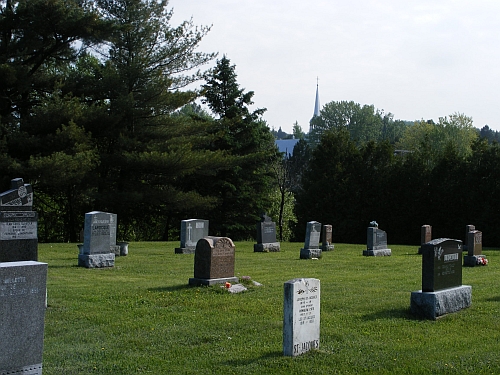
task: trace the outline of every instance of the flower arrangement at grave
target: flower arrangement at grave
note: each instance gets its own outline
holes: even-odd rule
[[[484,265],[484,266],[488,264],[488,262],[487,258],[483,257],[477,257],[476,264],[479,265]]]

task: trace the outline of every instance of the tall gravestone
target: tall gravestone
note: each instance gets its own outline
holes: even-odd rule
[[[322,243],[321,250],[324,251],[330,251],[334,250],[334,245],[332,242],[332,225],[323,225],[321,233],[321,237]]]
[[[283,332],[283,352],[285,356],[296,356],[311,350],[319,348],[320,340],[320,280],[312,278],[299,278],[285,282],[284,287],[284,309]]]
[[[364,256],[391,256],[391,249],[387,248],[387,233],[384,231],[378,228],[378,224],[375,222],[371,222],[369,227],[367,229],[367,250],[362,251]]]
[[[468,233],[472,231],[475,231],[476,229],[474,225],[466,225],[465,232],[465,237],[463,245],[463,249],[464,251],[468,251]]]
[[[322,255],[322,251],[319,245],[321,230],[321,223],[315,221],[311,221],[307,223],[306,232],[305,242],[304,246],[300,251],[300,259],[305,259],[320,258]]]
[[[38,261],[38,245],[37,228],[38,216],[37,212],[32,211],[33,199],[33,193],[31,185],[25,184],[22,178],[11,179],[11,189],[0,194],[0,262],[26,261],[30,260],[34,261]]]
[[[449,313],[458,311],[471,305],[471,287],[466,285],[462,285],[462,241],[453,239],[441,238],[428,242],[422,246],[422,289],[411,293],[411,310],[413,314],[419,317],[429,319],[435,319],[441,316]]]
[[[44,323],[46,307],[46,294],[47,264],[33,261],[12,262],[0,263],[0,374],[11,374],[42,375],[43,344],[44,334]]]
[[[194,254],[196,247],[198,241],[203,238],[208,236],[209,232],[209,220],[193,219],[189,219],[181,221],[180,247],[175,249],[175,254]]]
[[[199,240],[196,246],[194,264],[194,277],[189,279],[189,285],[211,285],[228,282],[238,282],[238,278],[234,276],[235,262],[235,247],[233,242],[230,238],[224,237],[212,237],[208,236]]]
[[[483,265],[487,264],[485,257],[482,253],[482,232],[477,230],[473,230],[468,233],[467,242],[468,244],[467,255],[464,256],[464,265],[466,266],[473,267],[477,265]]]
[[[276,224],[272,221],[270,217],[265,214],[261,215],[261,221],[257,225],[257,244],[254,244],[254,252],[280,252],[280,243],[276,239]]]
[[[432,240],[432,226],[428,225],[422,225],[421,230],[421,239],[420,244],[421,242],[421,246],[418,250],[418,254],[421,254],[422,252],[422,246],[426,243]]]
[[[117,243],[116,239],[117,235],[117,214],[111,213],[107,213],[109,216],[110,224],[109,222],[110,230],[109,228],[110,234],[110,252],[114,253],[116,257],[121,255],[120,247]]]
[[[93,211],[85,214],[84,235],[84,243],[78,258],[78,265],[88,268],[92,268],[113,267],[115,262],[115,253],[111,249],[111,217],[109,213],[98,211]]]

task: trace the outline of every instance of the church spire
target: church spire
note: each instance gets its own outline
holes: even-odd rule
[[[315,102],[313,117],[321,115],[320,114],[320,110],[319,93],[319,79],[317,76],[317,86]]]

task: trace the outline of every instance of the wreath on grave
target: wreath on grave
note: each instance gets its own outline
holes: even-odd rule
[[[483,257],[477,257],[476,264],[479,265],[487,265],[488,263],[488,262],[487,258]]]

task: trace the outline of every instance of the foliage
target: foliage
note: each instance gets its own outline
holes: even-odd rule
[[[271,205],[267,214],[272,218],[275,219],[278,224],[279,231],[277,240],[282,241],[290,241],[293,234],[293,229],[297,221],[297,219],[294,212],[295,200],[293,193],[289,191],[282,192],[280,189],[275,189],[270,192],[271,198]]]
[[[92,270],[76,267],[76,246],[72,244],[40,244],[39,261],[49,263],[47,291],[48,307],[46,312],[43,365],[43,374],[234,374],[351,374],[355,373],[400,374],[487,374],[500,372],[498,349],[498,295],[500,284],[500,253],[497,248],[482,250],[491,263],[487,267],[463,268],[463,283],[473,286],[474,299],[472,307],[434,321],[417,320],[409,312],[410,292],[421,289],[421,257],[417,255],[417,246],[392,246],[392,257],[362,257],[363,245],[348,245],[335,241],[335,251],[324,253],[320,261],[298,260],[301,243],[281,243],[281,252],[258,254],[253,253],[253,242],[236,242],[235,275],[248,276],[264,285],[238,294],[231,294],[218,287],[188,287],[188,280],[193,274],[193,257],[173,254],[178,242],[129,243],[129,256],[118,258],[113,269]],[[321,280],[321,318],[319,350],[296,357],[284,357],[282,349],[283,282],[305,275]],[[473,334],[464,327],[476,327]]]

